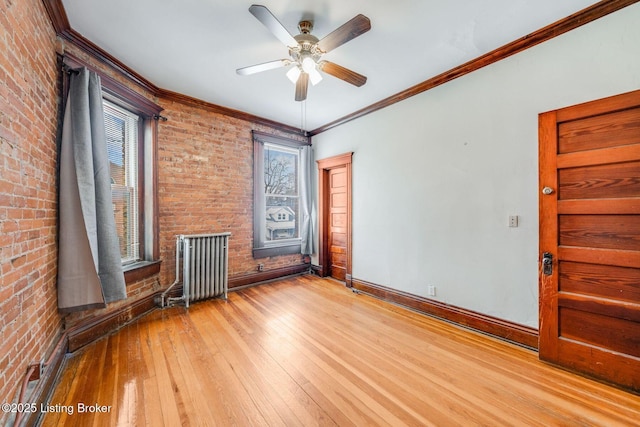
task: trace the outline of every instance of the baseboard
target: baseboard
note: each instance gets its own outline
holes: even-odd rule
[[[357,290],[384,300],[414,309],[422,313],[443,319],[462,326],[466,327],[536,350],[538,349],[538,330],[504,320],[426,298],[353,278],[352,287]]]
[[[311,264],[310,267],[310,271],[314,274],[318,276],[321,276],[322,270],[322,266]]]
[[[70,328],[67,332],[69,341],[68,346],[69,352],[73,352],[118,329],[135,319],[153,310],[158,307],[158,300],[162,292],[160,291],[148,295],[106,314],[88,319]],[[177,287],[170,292],[169,296],[178,296],[182,294],[182,289]]]
[[[73,352],[118,329],[135,319],[153,310],[158,307],[158,299],[162,292],[156,292],[106,314],[88,319],[74,326],[67,331],[69,352]],[[303,273],[309,269],[309,264],[300,264],[251,274],[233,277],[229,279],[229,289],[250,285],[282,277]],[[178,297],[182,295],[182,289],[179,285],[170,291],[169,297]]]
[[[135,319],[153,310],[158,307],[158,300],[162,292],[155,292],[109,313],[86,320],[70,328],[61,335],[45,366],[38,383],[29,396],[28,403],[36,403],[37,407],[49,401],[50,396],[53,391],[58,377],[64,365],[65,355],[73,352],[118,329]],[[41,414],[38,412],[30,414],[25,414],[24,418],[18,420],[17,426],[28,426],[37,425]],[[177,287],[170,292],[169,296],[178,296],[182,294],[182,287]]]
[[[303,273],[309,271],[310,265],[308,264],[298,264],[291,266],[283,267],[266,271],[258,272],[229,278],[228,286],[230,290],[255,284],[284,277]]]
[[[24,402],[35,404],[37,408],[41,408],[41,405],[46,404],[49,400],[53,392],[59,376],[62,371],[67,351],[68,337],[64,332],[57,341],[40,375],[38,382]],[[23,417],[15,420],[15,426],[32,426],[37,425],[42,414],[39,410],[31,413],[23,413]]]

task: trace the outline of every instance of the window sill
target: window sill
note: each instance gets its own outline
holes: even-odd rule
[[[253,248],[253,255],[254,259],[271,257],[275,256],[286,255],[301,254],[301,244],[299,243],[283,246],[275,246],[259,248]]]
[[[139,281],[146,278],[150,277],[159,273],[161,264],[160,260],[155,261],[140,261],[123,267],[124,273],[125,283],[128,285]]]

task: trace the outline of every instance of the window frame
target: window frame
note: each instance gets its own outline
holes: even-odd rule
[[[254,192],[253,199],[254,203],[253,216],[253,256],[255,259],[275,256],[297,254],[301,254],[301,235],[296,238],[288,239],[278,242],[262,243],[260,236],[262,229],[259,222],[263,221],[266,214],[266,210],[259,211],[259,206],[265,206],[264,181],[264,145],[280,146],[288,150],[295,149],[300,149],[308,144],[308,142],[303,142],[284,137],[272,135],[257,131],[252,131],[252,137],[254,145]],[[308,184],[303,182],[303,178],[301,175],[301,157],[298,155],[298,198],[300,198],[300,187]],[[300,214],[296,220],[300,223]]]
[[[137,228],[138,234],[137,238],[138,248],[137,253],[134,258],[128,259],[122,258],[122,264],[125,269],[129,266],[136,264],[144,260],[145,249],[144,234],[144,192],[145,188],[144,183],[144,117],[138,113],[130,110],[119,103],[111,96],[105,96],[103,93],[103,108],[106,103],[111,104],[111,106],[137,118],[136,163],[136,175],[137,211]]]
[[[145,97],[105,74],[100,70],[69,53],[59,57],[63,69],[61,86],[62,94],[60,111],[63,112],[67,97],[69,86],[69,79],[68,72],[81,67],[85,67],[97,73],[101,79],[103,99],[138,116],[139,117],[138,148],[138,204],[139,260],[128,263],[122,263],[127,285],[158,273],[160,269],[159,250],[157,175],[157,138],[159,113],[164,109]],[[59,121],[63,120],[60,112]]]

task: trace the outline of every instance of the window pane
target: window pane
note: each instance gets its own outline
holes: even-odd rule
[[[299,211],[298,188],[299,150],[268,144],[264,145],[264,169],[265,215],[266,220],[265,229],[265,242],[299,238]]]
[[[298,221],[299,215],[299,197],[266,196],[266,241],[274,241],[299,238],[299,233]]]
[[[139,247],[138,194],[138,116],[120,108],[104,100],[105,127],[107,142],[107,148],[110,166],[113,207],[117,233],[119,238],[121,255],[123,263],[140,260]]]
[[[269,145],[265,145],[264,152],[264,172],[265,194],[294,195],[298,196],[298,161],[299,155],[297,151],[277,148]]]

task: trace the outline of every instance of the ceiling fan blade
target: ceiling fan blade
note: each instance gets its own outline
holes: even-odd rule
[[[318,46],[323,52],[328,52],[357,37],[370,30],[371,26],[370,20],[366,16],[359,14],[326,36],[318,42]]]
[[[278,20],[265,6],[253,4],[249,9],[250,13],[252,14],[283,43],[287,46],[294,47],[298,45],[298,43],[294,38]]]
[[[367,77],[332,62],[323,60],[318,64],[320,70],[326,72],[326,73],[338,78],[358,87],[359,87],[365,84],[367,80]]]
[[[309,76],[306,72],[302,72],[299,77],[296,83],[295,100],[298,101],[302,101],[306,100],[307,96],[307,92],[309,80]]]
[[[273,69],[287,66],[291,64],[291,60],[287,59],[282,59],[268,62],[254,65],[237,69],[236,72],[240,75],[249,75]]]

